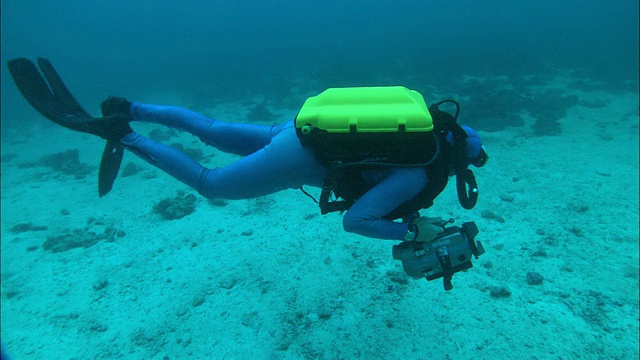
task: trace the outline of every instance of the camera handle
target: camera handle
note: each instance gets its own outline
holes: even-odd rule
[[[452,269],[451,264],[450,256],[448,252],[446,247],[442,246],[436,250],[437,257],[440,264],[442,268],[442,275],[444,287],[446,291],[453,289],[452,281],[452,277],[454,273]]]

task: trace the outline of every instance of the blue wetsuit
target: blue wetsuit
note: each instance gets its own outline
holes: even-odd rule
[[[296,189],[304,185],[320,187],[326,175],[326,169],[316,161],[310,149],[302,146],[298,138],[292,121],[272,126],[249,124],[233,124],[211,119],[184,108],[133,103],[130,110],[134,121],[142,121],[160,124],[189,132],[197,136],[205,143],[225,152],[244,156],[226,167],[208,169],[176,149],[153,141],[134,132],[124,137],[121,141],[127,148],[160,169],[194,189],[207,198],[244,199],[262,196],[287,189]],[[427,183],[427,172],[421,168],[404,168],[365,172],[363,176],[372,189],[363,196],[348,210],[343,218],[344,230],[373,238],[402,240],[408,229],[408,224],[389,221],[382,218],[400,205],[416,196]]]

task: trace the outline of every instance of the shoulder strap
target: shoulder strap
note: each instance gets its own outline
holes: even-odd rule
[[[457,123],[460,107],[456,101],[452,100],[445,100],[429,106],[429,111],[434,121],[434,129],[442,141],[450,131],[454,139],[453,154],[453,165],[456,175],[456,188],[460,204],[467,210],[471,209],[476,205],[478,197],[478,189],[474,174],[467,166],[466,153],[466,140],[468,136],[462,127]],[[450,113],[440,110],[439,106],[444,103],[453,103],[456,107],[455,115],[451,115]]]

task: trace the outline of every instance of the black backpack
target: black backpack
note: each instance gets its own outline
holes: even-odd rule
[[[324,181],[320,199],[319,203],[322,214],[338,211],[342,212],[348,210],[368,189],[360,175],[362,171],[388,168],[411,167],[425,167],[429,175],[429,184],[415,197],[385,216],[389,220],[408,217],[419,210],[432,206],[434,198],[446,187],[452,167],[456,172],[458,197],[462,206],[466,209],[472,209],[477,201],[478,193],[476,181],[472,171],[467,168],[465,147],[466,133],[457,122],[460,107],[458,103],[452,100],[445,100],[428,107],[428,121],[423,124],[425,128],[432,125],[431,131],[409,131],[400,123],[395,132],[361,132],[351,123],[347,132],[330,132],[300,120],[300,116],[296,116],[296,132],[302,144],[311,148],[316,159],[329,171]],[[440,109],[440,104],[452,103],[457,108],[454,115]],[[453,135],[455,147],[445,140],[449,132]],[[411,91],[405,88],[400,88],[404,91]],[[307,195],[313,199],[307,192],[301,189]]]

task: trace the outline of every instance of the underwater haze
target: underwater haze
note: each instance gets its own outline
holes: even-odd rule
[[[617,87],[638,77],[638,3],[632,0],[610,1],[418,1],[258,1],[120,1],[65,1],[10,0],[2,2],[2,62],[15,57],[46,57],[55,64],[82,103],[95,104],[108,94],[135,97],[153,90],[201,97],[204,103],[211,96],[239,99],[255,93],[274,92],[273,96],[284,95],[306,78],[315,92],[331,86],[398,84],[416,87],[428,85],[446,86],[462,75],[496,75],[543,72],[549,68],[572,67]],[[26,104],[21,101],[3,68],[2,87],[3,98],[2,115],[4,127],[13,121],[17,111],[26,111]]]
[[[2,342],[11,359],[638,359],[639,216],[638,129],[639,4],[637,0],[323,0],[208,0],[3,0],[1,4],[2,256]],[[307,98],[333,87],[400,85],[420,91],[429,105],[450,98],[461,103],[459,122],[477,129],[491,158],[484,167],[473,169],[481,190],[477,207],[468,211],[461,208],[453,180],[423,215],[476,223],[486,251],[469,270],[455,273],[452,291],[445,291],[441,280],[412,279],[392,256],[392,242],[345,233],[339,213],[321,216],[317,204],[299,191],[290,190],[247,200],[208,199],[128,150],[112,191],[100,198],[96,190],[104,140],[57,126],[34,110],[20,94],[8,70],[6,62],[19,57],[49,59],[79,103],[96,117],[106,96],[121,96],[135,102],[180,106],[226,122],[267,126],[293,119]],[[240,158],[203,144],[187,132],[137,121],[131,125],[141,135],[180,150],[207,168],[222,168]],[[306,189],[318,199],[319,188]]]

